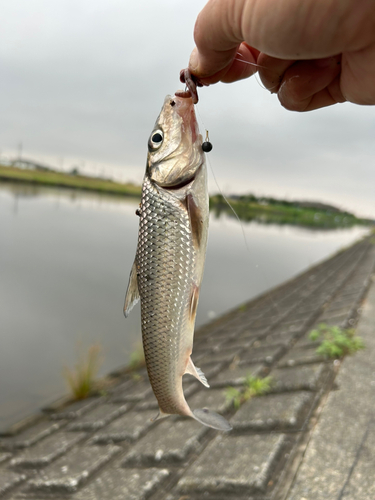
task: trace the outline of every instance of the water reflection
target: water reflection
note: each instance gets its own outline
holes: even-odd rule
[[[138,222],[135,212],[137,201],[123,198],[64,189],[60,190],[13,184],[0,185],[0,309],[1,338],[0,361],[0,430],[18,419],[67,391],[61,373],[64,365],[73,366],[78,342],[84,347],[100,341],[103,346],[105,359],[102,374],[128,362],[131,353],[140,340],[139,306],[125,320],[122,314],[123,300],[136,246]],[[357,228],[327,232],[302,230],[288,227],[266,226],[255,223],[243,224],[249,250],[247,250],[242,232],[237,222],[224,215],[217,219],[212,217],[206,267],[197,319],[198,325],[296,274],[363,235],[365,230]]]

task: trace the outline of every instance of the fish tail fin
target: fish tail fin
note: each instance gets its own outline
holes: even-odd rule
[[[228,432],[228,431],[232,430],[232,426],[230,424],[225,418],[213,411],[203,408],[205,409],[197,409],[192,411],[192,417],[196,420],[202,424],[215,429]]]

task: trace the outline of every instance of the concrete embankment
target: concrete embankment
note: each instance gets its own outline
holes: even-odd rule
[[[135,377],[120,370],[108,395],[89,399],[59,408],[47,408],[34,423],[0,438],[0,499],[15,499],[130,500],[180,500],[222,499],[250,500],[370,499],[375,498],[375,427],[374,423],[375,395],[375,288],[372,281],[375,259],[375,246],[371,238],[367,238],[279,287],[197,331],[193,355],[194,361],[205,373],[212,388],[206,389],[192,377],[186,377],[184,384],[186,397],[192,409],[206,407],[224,414],[234,427],[232,432],[224,434],[203,427],[193,420],[172,417],[156,421],[149,420],[158,412],[144,369]],[[309,339],[310,330],[321,322],[344,327],[357,327],[366,344],[366,349],[340,362],[329,361],[316,354],[316,344]],[[260,377],[271,376],[273,380],[271,393],[250,399],[237,410],[226,400],[224,387],[241,387],[248,373]]]

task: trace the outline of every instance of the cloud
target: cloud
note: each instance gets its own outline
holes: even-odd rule
[[[139,169],[144,169],[147,139],[166,95],[183,86],[178,81],[179,70],[186,65],[193,43],[192,33],[196,15],[206,2],[200,1],[145,0],[138,2],[125,2],[121,0],[55,0],[20,0],[16,2],[3,2],[0,6],[0,17],[7,20],[2,26],[0,49],[0,150],[13,149],[22,140],[25,153],[61,157],[77,157],[95,162],[136,167],[133,175],[139,180]],[[337,202],[357,212],[364,211],[375,216],[372,188],[375,184],[375,121],[373,108],[345,104],[305,114],[293,113],[283,109],[276,99],[253,78],[231,85],[220,84],[201,90],[198,111],[202,129],[208,128],[214,149],[210,157],[223,188],[299,198],[305,196]]]

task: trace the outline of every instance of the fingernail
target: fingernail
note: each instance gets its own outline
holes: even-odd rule
[[[199,64],[199,57],[197,48],[194,48],[191,54],[189,61],[189,67],[190,71],[193,71],[197,69]]]

